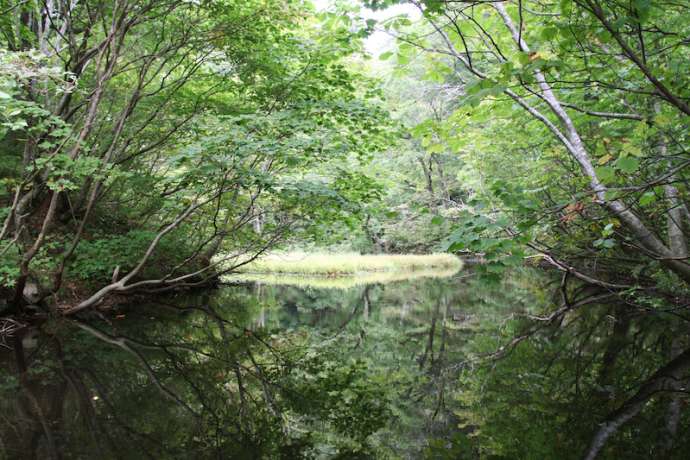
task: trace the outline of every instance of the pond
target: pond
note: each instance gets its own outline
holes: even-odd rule
[[[7,341],[1,353],[0,405],[1,448],[6,458],[154,459],[215,458],[582,458],[591,452],[604,421],[616,422],[616,411],[635,409],[630,417],[606,435],[596,452],[602,458],[682,457],[689,447],[684,382],[658,384],[653,378],[668,363],[679,363],[668,374],[683,369],[687,345],[687,321],[675,314],[604,303],[608,294],[582,287],[570,292],[564,309],[558,280],[535,270],[522,270],[490,284],[468,267],[458,274],[429,274],[411,279],[379,279],[366,283],[268,279],[227,286],[201,295],[170,297],[125,308],[115,316],[47,321]],[[650,383],[666,393],[635,401]]]

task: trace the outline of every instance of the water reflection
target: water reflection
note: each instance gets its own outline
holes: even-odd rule
[[[475,277],[418,280],[335,289],[255,284],[229,287],[195,298],[170,298],[155,305],[133,305],[113,319],[52,320],[16,333],[1,356],[3,373],[0,382],[2,450],[7,458],[292,458],[581,458],[594,451],[601,458],[686,457],[690,421],[684,411],[690,358],[686,319],[681,312],[651,307],[640,299],[625,301],[592,289],[558,290],[541,274],[526,272],[506,278],[500,285],[487,285]]]

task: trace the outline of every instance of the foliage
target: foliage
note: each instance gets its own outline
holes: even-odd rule
[[[143,3],[124,0],[113,5],[91,1],[71,3],[0,2],[4,17],[0,25],[0,159],[2,178],[0,185],[0,250],[4,254],[0,280],[16,311],[27,303],[25,287],[38,282],[38,300],[52,304],[66,284],[81,284],[78,301],[69,314],[88,308],[114,292],[129,293],[143,286],[164,289],[211,282],[221,270],[213,257],[221,251],[231,257],[256,255],[290,238],[307,238],[322,232],[322,223],[341,222],[351,226],[363,203],[377,198],[377,184],[365,175],[340,167],[351,160],[364,164],[390,141],[385,137],[386,115],[368,78],[347,66],[348,57],[360,51],[366,25],[340,20],[336,14],[317,13],[309,2],[210,0],[198,2],[151,0]],[[111,277],[118,266],[119,277]]]
[[[687,47],[679,46],[673,37],[687,32],[686,9],[671,2],[631,2],[565,1],[551,4],[539,2],[434,2],[366,2],[376,9],[399,3],[414,3],[424,11],[418,24],[396,17],[380,25],[400,37],[396,49],[381,55],[397,83],[411,74],[425,79],[424,83],[408,83],[433,106],[429,113],[416,110],[409,131],[427,155],[452,154],[451,170],[460,182],[460,199],[450,205],[456,212],[439,212],[447,236],[445,244],[450,250],[482,255],[487,261],[487,272],[496,278],[507,267],[516,265],[524,254],[534,253],[602,280],[623,279],[626,283],[653,287],[659,271],[673,272],[686,283],[688,265],[681,261],[687,253],[687,153],[682,146],[687,135],[687,86],[684,73],[672,71],[688,59]],[[445,102],[433,105],[434,97]],[[424,232],[433,238],[427,226]]]
[[[119,271],[126,272],[135,267],[141,255],[145,251],[151,240],[155,237],[155,233],[151,231],[133,230],[124,234],[101,238],[94,238],[84,241],[80,246],[80,250],[70,267],[70,274],[78,279],[92,283],[101,283],[109,280],[112,276],[115,269]],[[151,265],[155,267],[174,265],[181,262],[182,253],[176,252],[175,248],[185,244],[179,240],[169,239],[162,243],[157,257],[152,260]]]

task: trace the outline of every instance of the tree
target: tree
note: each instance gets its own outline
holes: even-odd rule
[[[347,155],[364,155],[379,147],[381,111],[371,101],[374,95],[353,85],[354,74],[346,70],[341,60],[357,49],[359,36],[340,21],[319,23],[308,3],[225,1],[184,2],[155,0],[142,3],[120,0],[110,5],[99,2],[3,2],[1,93],[4,157],[1,244],[3,260],[0,270],[4,294],[18,310],[28,303],[48,302],[70,314],[92,307],[111,294],[161,290],[203,284],[249,260],[282,239],[295,221],[317,215],[326,208],[342,209],[330,185],[295,181],[292,172]],[[65,278],[68,285],[91,283],[74,299],[65,299]],[[257,217],[266,222],[260,235],[249,230]],[[323,206],[305,207],[305,200],[320,202]]]
[[[446,137],[448,144],[460,136],[465,143],[472,134],[460,129],[477,114],[479,123],[493,128],[510,145],[512,141],[525,139],[540,144],[529,149],[555,172],[532,210],[521,196],[530,179],[496,184],[492,191],[497,201],[509,208],[522,223],[507,230],[514,236],[523,236],[541,220],[553,228],[551,237],[579,215],[587,217],[585,224],[602,220],[612,225],[601,229],[597,248],[605,250],[618,243],[627,256],[643,257],[648,264],[661,263],[668,271],[687,281],[690,277],[690,266],[687,261],[687,214],[685,205],[687,153],[682,145],[687,134],[686,87],[682,73],[676,71],[688,55],[677,38],[684,35],[686,9],[674,3],[566,1],[551,5],[540,2],[411,1],[423,12],[425,29],[398,27],[399,54],[405,63],[414,55],[425,57],[433,65],[459,81],[463,106],[445,121],[446,126],[460,128]],[[559,268],[581,274],[588,271],[586,265],[558,262],[560,256],[573,257],[569,252],[554,250],[554,239],[535,240],[533,235],[526,235],[531,248],[544,253]],[[492,113],[507,117],[508,123],[488,119]],[[540,137],[523,138],[525,131]],[[375,6],[385,6],[386,2],[373,2]],[[586,235],[592,239],[592,225]]]

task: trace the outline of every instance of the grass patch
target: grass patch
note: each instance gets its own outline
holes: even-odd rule
[[[327,276],[355,275],[374,272],[407,272],[419,270],[438,269],[451,269],[457,271],[462,267],[462,262],[455,256],[443,253],[423,255],[363,255],[352,253],[338,254],[289,252],[291,253],[275,253],[266,256],[241,268],[242,273],[265,274],[283,274]]]
[[[412,270],[378,271],[361,272],[356,274],[344,274],[327,276],[281,273],[242,273],[225,276],[223,280],[227,282],[256,282],[269,285],[284,285],[305,288],[334,289],[345,289],[372,284],[381,284],[399,281],[426,278],[446,278],[454,275],[459,271],[460,266],[449,268],[428,268]]]

